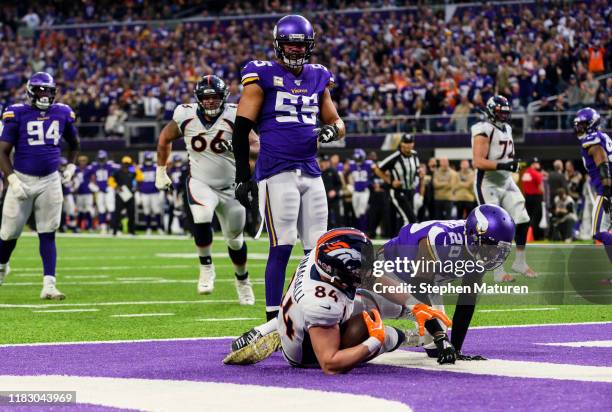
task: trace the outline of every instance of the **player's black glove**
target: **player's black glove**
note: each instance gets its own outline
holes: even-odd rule
[[[480,355],[468,355],[462,354],[460,351],[456,353],[456,359],[462,361],[478,361],[487,360],[486,358]]]
[[[325,125],[320,128],[313,129],[317,135],[318,141],[321,143],[329,143],[338,140],[339,136],[339,131],[338,127],[334,124],[335,125]]]
[[[442,333],[434,338],[434,342],[438,350],[438,357],[437,362],[440,364],[454,364],[456,359],[456,353],[455,349],[448,339],[446,333]]]
[[[516,172],[518,170],[518,166],[519,162],[516,160],[512,160],[511,162],[501,163],[497,163],[497,165],[496,169],[499,170],[503,170],[512,172]]]
[[[250,180],[246,182],[240,182],[236,184],[235,191],[235,197],[245,208],[249,209],[253,207],[258,207],[258,187],[256,182]]]

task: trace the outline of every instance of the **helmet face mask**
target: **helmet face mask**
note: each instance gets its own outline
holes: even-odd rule
[[[283,63],[286,66],[292,69],[299,69],[306,64],[312,53],[315,43],[315,35],[312,26],[308,20],[301,16],[297,15],[289,15],[280,19],[274,28],[273,33],[273,43],[276,55]]]
[[[50,74],[43,72],[39,72],[34,74],[26,84],[26,95],[31,105],[41,110],[46,110],[53,104],[56,94],[57,89],[53,78]]]
[[[194,89],[194,95],[200,110],[207,116],[211,118],[215,118],[220,115],[223,111],[226,100],[229,94],[229,91],[224,81],[218,77],[213,75],[206,76],[203,76]]]

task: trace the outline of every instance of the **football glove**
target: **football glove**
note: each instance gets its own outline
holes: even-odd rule
[[[322,127],[314,129],[314,131],[317,135],[318,141],[321,143],[329,143],[338,140],[339,136],[339,131],[338,127],[334,124],[335,125],[323,125]]]
[[[379,313],[376,309],[372,309],[371,311],[375,319],[372,319],[368,312],[364,311],[362,312],[362,316],[367,327],[369,336],[378,340],[381,344],[384,343],[385,337],[385,328]]]
[[[455,349],[448,339],[446,333],[440,333],[434,338],[434,342],[438,350],[438,355],[437,362],[440,364],[454,364],[456,360],[456,353]]]
[[[28,196],[26,192],[26,185],[20,180],[16,174],[12,173],[7,178],[9,183],[9,187],[13,192],[18,200],[25,200]]]
[[[246,182],[240,182],[236,184],[235,191],[235,197],[245,208],[249,209],[253,207],[258,207],[258,187],[256,182],[250,180]]]
[[[480,355],[468,355],[462,354],[459,350],[456,354],[456,360],[467,361],[478,361],[487,360],[486,358]]]
[[[497,163],[496,169],[498,170],[502,170],[509,171],[514,173],[518,170],[519,162],[516,160],[512,160],[511,162],[501,163]]]
[[[435,309],[427,305],[419,303],[415,305],[409,305],[408,308],[412,315],[410,318],[415,321],[418,325],[419,332],[420,336],[424,335],[425,328],[424,323],[433,318],[438,319],[444,323],[448,327],[452,326],[452,321],[448,318],[444,312]]]
[[[75,165],[71,163],[67,164],[62,174],[62,183],[66,184],[70,182],[72,179],[75,173],[76,169],[76,165]]]
[[[221,139],[220,144],[219,142],[219,147],[225,151],[229,152],[233,152],[233,148],[232,141],[224,140],[226,139]]]
[[[158,165],[156,169],[155,187],[159,190],[165,190],[169,189],[172,185],[172,181],[168,175],[166,171],[166,166],[160,166]]]
[[[602,200],[602,207],[605,213],[608,214],[612,213],[612,197],[610,196],[605,196],[605,194]]]

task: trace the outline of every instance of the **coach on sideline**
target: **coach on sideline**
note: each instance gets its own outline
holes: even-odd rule
[[[402,226],[416,222],[416,218],[413,205],[414,189],[418,181],[418,173],[419,161],[417,153],[414,149],[414,137],[407,133],[402,135],[398,150],[384,159],[377,165],[373,166],[374,173],[386,182],[390,187],[390,195],[392,203],[403,220]]]

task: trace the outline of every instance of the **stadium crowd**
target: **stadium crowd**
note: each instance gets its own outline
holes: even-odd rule
[[[325,64],[335,76],[334,100],[351,133],[363,132],[368,124],[358,121],[376,116],[383,117],[368,128],[377,132],[395,131],[399,125],[383,118],[392,115],[413,115],[416,119],[399,124],[404,131],[424,130],[423,115],[443,115],[429,129],[436,131],[467,131],[467,116],[478,111],[493,93],[501,93],[509,98],[516,113],[524,111],[531,102],[540,101],[540,111],[562,111],[588,105],[605,110],[612,108],[612,79],[600,82],[594,77],[610,70],[610,7],[606,0],[588,2],[556,3],[552,8],[547,2],[459,8],[447,22],[444,18],[444,10],[427,7],[412,9],[329,13],[312,15],[318,37],[312,63]],[[117,6],[103,8],[101,4],[86,1],[72,9],[47,8],[25,11],[14,6],[1,6],[3,26],[0,30],[0,107],[22,99],[24,82],[33,71],[51,72],[60,83],[60,100],[75,108],[81,122],[105,122],[104,135],[123,135],[126,119],[169,120],[176,105],[190,100],[194,83],[201,74],[214,73],[230,83],[231,101],[238,101],[240,94],[238,77],[241,66],[252,59],[268,60],[273,58],[271,35],[275,17],[198,21],[184,21],[180,24],[112,26],[58,30],[43,29],[35,32],[33,37],[18,34],[14,21],[27,21],[25,13],[36,14],[43,28],[48,15],[64,16],[61,21],[86,21],[88,7],[94,7],[92,19],[106,20],[105,14],[112,16]],[[130,21],[130,10],[144,7],[151,18],[164,17],[173,10],[172,2],[161,3],[160,8],[133,2],[123,17]],[[229,2],[222,13],[248,14],[252,7],[248,2]],[[99,128],[83,128],[83,136],[103,134]],[[280,2],[266,2],[268,11],[282,10]],[[544,117],[535,127],[544,128],[550,126]],[[306,7],[319,2],[293,2]],[[564,93],[550,103],[545,98]],[[186,1],[185,5],[202,3]]]

